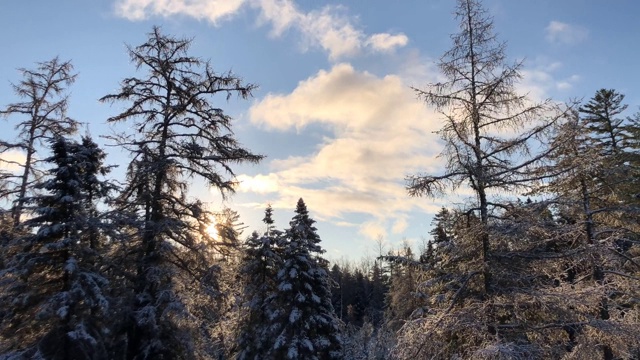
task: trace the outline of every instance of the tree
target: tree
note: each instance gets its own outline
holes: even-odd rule
[[[107,279],[102,272],[104,262],[96,250],[97,230],[101,229],[96,209],[97,201],[106,195],[111,186],[97,177],[108,173],[108,168],[103,165],[104,154],[89,137],[85,137],[81,144],[59,137],[51,142],[53,155],[45,160],[55,165],[49,172],[50,177],[40,185],[47,193],[26,199],[26,204],[35,204],[34,216],[23,223],[38,232],[28,233],[17,239],[17,243],[13,245],[19,249],[9,261],[8,266],[2,273],[2,307],[8,312],[3,319],[0,331],[1,351],[20,353],[26,358],[39,357],[51,359],[89,358],[92,353],[99,358],[106,358],[108,324],[106,317],[109,305]]]
[[[285,233],[286,240],[282,245],[282,255],[283,265],[277,273],[277,293],[274,299],[276,310],[272,315],[272,326],[275,336],[271,348],[264,356],[269,359],[341,359],[341,340],[336,316],[331,303],[331,293],[326,261],[319,256],[325,251],[319,245],[321,240],[313,225],[315,221],[311,219],[304,201],[300,199],[297,204],[294,217]]]
[[[238,346],[239,352],[237,358],[241,360],[257,360],[269,350],[269,344],[277,334],[273,333],[271,327],[271,318],[275,313],[274,300],[277,284],[275,280],[278,272],[282,265],[282,261],[277,246],[282,240],[282,232],[275,229],[272,216],[273,211],[270,205],[265,209],[265,216],[263,220],[267,228],[261,237],[255,232],[246,242],[244,259],[241,270],[244,286],[244,312],[240,328],[240,333],[238,337]]]
[[[629,135],[625,134],[625,129],[622,118],[615,118],[627,109],[627,105],[622,103],[624,99],[624,95],[612,89],[600,89],[596,93],[587,103],[579,108],[580,113],[584,115],[582,120],[591,134],[590,141],[600,147],[605,155],[612,155],[617,153],[623,145],[623,141]]]
[[[234,94],[246,99],[256,86],[242,83],[241,79],[230,73],[220,75],[214,72],[210,63],[189,55],[188,51],[191,41],[162,35],[159,28],[153,28],[146,42],[134,48],[128,47],[129,54],[137,69],[147,71],[145,78],[132,77],[122,80],[120,92],[104,96],[101,102],[125,102],[128,106],[123,112],[108,119],[110,123],[128,122],[136,131],[112,136],[111,140],[128,150],[133,158],[129,166],[127,183],[119,199],[120,210],[137,215],[137,221],[134,225],[138,230],[131,242],[137,251],[131,323],[127,328],[127,358],[144,359],[176,357],[194,357],[193,345],[201,335],[196,322],[185,320],[191,317],[189,302],[197,298],[196,293],[215,295],[215,276],[211,275],[211,247],[215,245],[205,232],[211,216],[199,201],[188,199],[190,177],[201,177],[225,196],[233,192],[235,181],[231,165],[235,163],[256,163],[262,158],[241,147],[231,131],[232,119],[212,103],[216,95],[226,95],[227,99]],[[201,287],[188,285],[194,282]]]
[[[509,66],[505,60],[505,44],[498,41],[493,31],[493,22],[478,0],[458,0],[455,15],[460,22],[460,32],[451,36],[454,46],[443,55],[438,65],[446,78],[445,82],[430,85],[427,90],[415,89],[418,95],[441,112],[446,124],[438,131],[445,144],[442,156],[447,160],[446,171],[441,175],[415,175],[408,178],[408,191],[411,196],[436,196],[442,194],[448,189],[454,190],[466,183],[475,193],[476,201],[468,211],[478,213],[482,224],[487,227],[492,209],[501,208],[499,203],[490,201],[489,192],[500,190],[512,190],[531,182],[534,166],[547,155],[549,150],[532,154],[531,142],[543,139],[552,124],[562,116],[556,115],[546,121],[539,121],[544,111],[549,110],[549,102],[531,105],[526,96],[517,94],[513,86],[520,78],[521,61]],[[485,268],[482,272],[486,292],[491,292],[490,255],[489,237],[486,230],[481,230],[479,237],[481,258]],[[505,130],[520,131],[517,136],[511,138]]]
[[[520,357],[530,353],[529,344],[521,342],[522,332],[502,325],[523,315],[516,310],[504,313],[502,308],[516,309],[520,296],[512,289],[511,277],[518,268],[500,256],[512,250],[513,239],[496,232],[508,227],[499,220],[510,207],[509,201],[500,200],[496,193],[512,194],[517,190],[525,191],[548,175],[535,172],[554,148],[534,145],[544,144],[553,124],[560,122],[566,111],[559,111],[548,101],[536,104],[515,91],[515,85],[520,78],[521,61],[511,64],[506,63],[505,44],[499,41],[493,31],[493,22],[478,0],[458,0],[455,15],[459,22],[460,31],[452,36],[453,47],[444,54],[438,64],[445,78],[443,82],[432,84],[427,89],[415,89],[420,97],[440,111],[445,123],[438,133],[444,142],[442,156],[446,161],[445,172],[436,175],[420,174],[408,177],[408,191],[411,196],[439,196],[467,184],[475,194],[470,205],[462,209],[455,241],[449,243],[457,248],[447,265],[455,270],[448,274],[436,274],[424,284],[441,290],[440,294],[432,293],[427,302],[429,310],[423,318],[404,324],[398,347],[398,357],[413,358],[435,353],[440,357],[480,357],[495,350],[503,356]]]
[[[5,187],[0,188],[0,198],[5,198],[14,202],[11,209],[14,226],[17,227],[20,223],[27,194],[38,182],[43,173],[38,164],[43,160],[37,159],[38,148],[43,145],[49,140],[59,136],[72,135],[77,129],[79,122],[67,117],[68,97],[65,93],[67,88],[75,81],[76,75],[72,73],[73,67],[70,61],[63,62],[57,57],[49,61],[38,63],[35,70],[22,68],[18,70],[23,77],[19,84],[12,84],[15,94],[26,101],[9,104],[0,114],[10,119],[17,118],[15,129],[19,131],[15,142],[0,141],[0,153],[15,150],[25,153],[24,163],[16,162],[10,163],[21,168],[21,173],[17,174],[7,173],[0,173],[0,183],[5,183]],[[0,162],[10,162],[0,158]]]

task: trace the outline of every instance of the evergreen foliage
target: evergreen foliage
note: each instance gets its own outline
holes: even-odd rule
[[[310,218],[304,201],[300,199],[297,204],[294,217],[285,233],[285,240],[282,245],[282,265],[277,274],[277,291],[274,301],[277,308],[272,315],[272,330],[275,335],[274,341],[266,355],[272,359],[337,359],[342,358],[339,324],[331,302],[331,292],[326,260],[319,255],[325,251],[319,246],[320,240],[313,225],[315,221]]]
[[[97,217],[96,203],[106,195],[111,187],[97,177],[107,173],[108,169],[101,163],[105,155],[89,137],[84,137],[81,144],[59,137],[51,141],[53,155],[45,160],[55,166],[49,172],[50,176],[40,186],[46,193],[28,199],[28,204],[34,204],[33,210],[34,216],[23,223],[37,232],[18,236],[11,246],[17,249],[2,273],[2,304],[5,312],[0,329],[0,352],[10,351],[27,358],[40,356],[49,359],[88,358],[93,354],[106,359],[107,342],[106,316],[109,309],[108,280],[102,272],[104,260],[98,251],[100,221]]]
[[[273,213],[272,206],[268,206],[265,211],[265,216],[263,220],[266,226],[265,231],[261,237],[255,232],[246,240],[243,265],[241,271],[244,287],[244,310],[238,342],[239,353],[238,360],[252,360],[261,359],[263,354],[266,354],[272,341],[277,334],[273,333],[271,321],[276,311],[274,301],[276,293],[276,279],[278,271],[282,266],[282,261],[279,252],[278,244],[282,242],[283,233],[274,228]]]

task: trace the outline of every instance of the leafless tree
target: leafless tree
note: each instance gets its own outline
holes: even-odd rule
[[[25,101],[9,104],[4,110],[0,111],[0,115],[14,122],[18,135],[15,142],[5,141],[0,141],[0,153],[11,151],[18,151],[25,154],[24,162],[0,158],[0,162],[18,167],[21,171],[17,174],[7,171],[0,174],[0,180],[5,186],[0,189],[0,198],[12,201],[11,211],[14,227],[20,224],[21,216],[24,211],[25,197],[34,187],[44,172],[37,166],[43,160],[38,158],[38,149],[50,139],[75,133],[79,123],[67,116],[68,98],[66,90],[76,79],[71,61],[62,61],[56,57],[49,61],[38,63],[36,69],[18,69],[23,78],[18,84],[12,84],[15,94]]]

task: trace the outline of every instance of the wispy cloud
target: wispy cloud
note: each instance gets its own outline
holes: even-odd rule
[[[372,216],[376,221],[362,224],[359,232],[375,238],[383,228],[399,234],[406,230],[408,213],[415,211],[435,212],[441,206],[425,199],[408,198],[403,181],[405,175],[420,171],[437,172],[440,168],[440,160],[436,158],[440,148],[437,136],[432,132],[440,126],[436,116],[425,107],[399,77],[392,75],[381,77],[358,71],[348,64],[339,64],[328,70],[324,70],[305,80],[291,94],[270,94],[251,108],[250,117],[253,123],[273,131],[285,131],[296,129],[304,135],[305,128],[312,124],[323,124],[330,132],[314,152],[284,159],[273,159],[270,164],[271,173],[254,176],[242,176],[243,179],[277,179],[279,185],[272,206],[287,208],[301,195],[320,217],[339,223],[346,214],[358,213]],[[249,186],[238,191],[253,191]]]
[[[220,21],[233,15],[246,3],[246,0],[116,0],[115,10],[117,15],[133,21],[143,20],[150,17],[155,16],[169,17],[179,15],[185,15],[200,20],[206,20],[217,25]]]
[[[327,5],[317,10],[302,11],[293,0],[117,0],[115,8],[117,15],[134,21],[156,16],[168,17],[180,15],[187,16],[200,20],[206,20],[217,26],[224,20],[230,18],[245,7],[256,8],[259,12],[258,23],[271,27],[271,35],[278,38],[288,30],[293,30],[300,34],[303,49],[319,48],[327,52],[331,60],[354,56],[364,51],[381,52],[390,52],[409,43],[407,36],[401,33],[397,34],[381,33],[367,34],[357,26],[357,18],[349,15],[346,8],[342,6]]]
[[[582,26],[576,25],[572,25],[558,21],[551,21],[545,29],[546,33],[546,38],[550,43],[567,44],[576,44],[586,40],[588,36],[588,30]]]

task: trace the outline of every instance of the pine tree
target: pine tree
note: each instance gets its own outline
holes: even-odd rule
[[[108,173],[108,168],[103,165],[104,153],[86,136],[81,144],[59,137],[52,141],[53,155],[45,160],[55,166],[49,171],[50,177],[40,186],[46,193],[27,199],[27,204],[35,204],[33,217],[24,222],[25,226],[37,230],[35,234],[25,234],[13,245],[19,248],[2,274],[3,282],[2,306],[7,312],[3,318],[0,333],[0,351],[13,351],[16,356],[20,352],[25,358],[40,357],[50,359],[88,358],[92,356],[106,358],[108,323],[106,317],[109,307],[107,279],[102,272],[103,261],[96,249],[100,227],[96,209],[97,202],[106,195],[111,186],[97,177]]]
[[[14,93],[25,101],[9,104],[0,114],[16,122],[15,129],[19,131],[15,141],[0,141],[0,153],[7,151],[16,150],[25,153],[25,163],[11,163],[21,168],[21,173],[15,174],[8,172],[0,172],[0,199],[7,199],[13,202],[11,212],[15,228],[20,224],[27,195],[34,190],[40,178],[45,174],[39,165],[42,160],[37,159],[39,148],[55,137],[70,135],[76,132],[79,123],[67,116],[68,97],[65,93],[67,88],[75,81],[76,75],[72,73],[73,67],[70,61],[63,62],[57,57],[49,61],[38,63],[35,70],[22,68],[18,70],[24,78],[17,84],[13,84]]]
[[[295,215],[290,223],[290,228],[286,230],[282,253],[283,266],[277,273],[277,292],[274,302],[278,307],[273,316],[272,328],[276,335],[275,340],[265,357],[271,359],[341,359],[341,341],[337,319],[331,303],[331,292],[326,261],[319,255],[324,252],[319,244],[321,240],[313,225],[315,221],[311,219],[304,201],[300,199],[297,204]]]
[[[101,102],[125,102],[127,106],[123,112],[108,119],[110,123],[126,122],[137,131],[119,134],[110,138],[130,152],[132,159],[128,169],[127,182],[119,198],[119,211],[136,216],[129,226],[135,230],[127,243],[136,257],[132,288],[133,298],[126,333],[127,359],[196,358],[199,351],[197,344],[209,335],[200,333],[205,326],[192,310],[210,304],[210,312],[215,313],[216,278],[213,274],[212,252],[216,244],[206,233],[211,216],[200,201],[190,199],[188,194],[191,177],[199,177],[225,195],[233,192],[235,182],[232,163],[257,163],[262,157],[241,147],[231,131],[232,119],[212,103],[216,95],[248,97],[256,86],[244,83],[232,74],[216,74],[209,63],[189,55],[188,51],[191,41],[163,35],[158,28],[154,28],[145,43],[129,50],[129,54],[137,69],[147,71],[146,76],[125,78],[118,93],[103,96]]]

